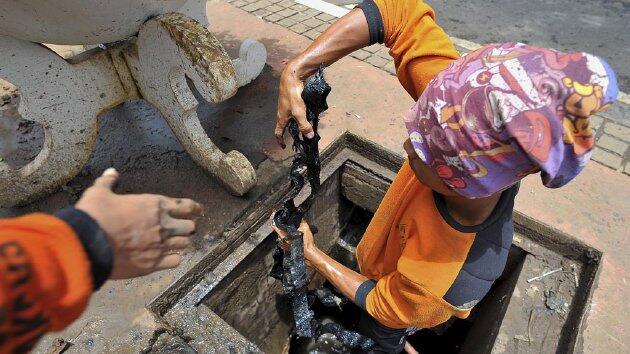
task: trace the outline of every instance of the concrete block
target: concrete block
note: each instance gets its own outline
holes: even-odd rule
[[[286,18],[290,17],[298,13],[297,12],[297,11],[290,9],[285,9],[278,12],[277,13],[277,14]]]
[[[331,15],[324,13],[321,14],[316,16],[316,18],[326,22],[332,22],[337,19],[337,18]]]
[[[98,53],[81,63],[72,65],[51,50],[38,44],[0,35],[0,77],[15,85],[21,94],[18,109],[22,118],[38,123],[44,128],[46,137],[42,149],[34,160],[21,168],[17,169],[0,160],[0,208],[23,204],[54,191],[74,177],[87,161],[95,145],[97,133],[97,118],[101,112],[110,107],[116,106],[127,99],[126,93],[110,57],[105,53]]]
[[[297,22],[289,18],[285,18],[277,22],[277,24],[283,26],[281,27],[289,28],[295,24]]]
[[[620,139],[627,142],[630,141],[630,128],[616,123],[611,122],[607,122],[604,127],[604,131],[605,133]]]
[[[364,60],[368,58],[368,57],[372,54],[362,49],[361,49],[352,53],[351,56],[355,58],[360,60]]]
[[[274,13],[280,11],[284,9],[284,7],[282,7],[276,4],[272,4],[274,5],[269,6],[266,8],[269,12]]]
[[[591,127],[594,130],[598,130],[601,126],[604,121],[604,118],[600,116],[596,115],[592,115],[589,119],[590,119]]]
[[[233,96],[241,83],[248,82],[253,74],[261,65],[261,52],[260,43],[253,41],[244,41],[235,66],[218,40],[207,30],[191,19],[181,14],[172,13],[154,18],[143,25],[138,35],[137,44],[137,59],[129,52],[128,60],[136,63],[138,69],[136,79],[145,99],[158,108],[182,145],[194,161],[209,174],[215,177],[231,192],[236,195],[243,195],[256,184],[255,171],[250,163],[240,152],[231,151],[226,154],[221,151],[206,134],[195,111],[199,103],[188,86],[188,78],[203,98],[211,103],[219,103]]]
[[[297,23],[292,26],[288,28],[296,33],[301,34],[309,30],[310,29],[303,24],[301,23]]]
[[[309,27],[309,28],[313,28],[317,27],[323,23],[324,22],[315,18],[307,18],[304,22],[303,20],[303,24]]]
[[[392,61],[391,59],[383,68],[383,69],[392,75],[396,75],[396,70],[393,59]]]
[[[294,5],[290,7],[290,8],[299,12],[305,11],[309,9],[310,8],[306,6],[301,4],[294,4]]]
[[[593,154],[592,159],[604,165],[612,168],[616,170],[621,166],[622,159],[621,157],[596,147]]]
[[[307,37],[312,40],[315,40],[320,34],[321,36],[321,32],[317,31],[313,29],[303,34]]]
[[[382,45],[378,44],[374,44],[370,46],[369,46],[363,49],[371,53],[375,53],[379,51],[382,47]]]
[[[302,23],[309,19],[310,18],[309,15],[302,13],[296,13],[296,14],[288,18],[295,21],[298,23]]]
[[[603,135],[597,140],[596,146],[598,146],[605,149],[615,153],[619,155],[623,155],[627,149],[628,143],[620,140],[609,135]]]
[[[374,66],[381,68],[385,66],[389,61],[390,60],[387,60],[375,55],[373,55],[364,60],[368,63],[369,63]]]
[[[279,21],[285,17],[283,17],[275,13],[270,15],[269,15],[263,18],[266,20],[266,21],[274,23]]]

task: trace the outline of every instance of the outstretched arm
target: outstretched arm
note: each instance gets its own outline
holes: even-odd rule
[[[284,149],[285,145],[282,135],[289,120],[294,117],[298,123],[301,133],[311,139],[313,131],[306,118],[305,106],[302,100],[301,95],[304,86],[303,81],[314,72],[321,65],[329,65],[352,52],[368,45],[370,41],[370,37],[368,25],[365,15],[360,9],[354,9],[334,23],[300,54],[287,63],[280,80],[277,117],[277,122],[275,133],[278,142]]]
[[[191,219],[200,214],[201,206],[190,199],[173,199],[157,195],[118,195],[111,191],[118,175],[115,170],[109,169],[83,195],[75,207],[66,208],[52,215],[36,213],[20,217],[0,220],[0,352],[27,352],[45,332],[63,329],[78,317],[84,310],[93,291],[98,290],[107,279],[122,279],[145,275],[158,270],[176,267],[182,261],[179,252],[190,245],[189,235],[194,232],[195,224]]]

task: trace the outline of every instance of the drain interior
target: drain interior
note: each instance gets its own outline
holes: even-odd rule
[[[516,232],[505,271],[486,297],[465,320],[453,320],[436,328],[421,331],[408,340],[424,353],[553,352],[572,352],[579,348],[585,315],[599,267],[601,253],[587,245],[516,213]],[[267,276],[273,262],[271,255],[276,240],[266,220],[289,185],[283,182],[250,210],[238,221],[223,235],[225,243],[232,239],[232,246],[223,249],[220,254],[208,254],[204,267],[184,276],[177,292],[169,292],[154,302],[155,309],[171,324],[180,328],[191,347],[200,352],[223,345],[235,350],[252,351],[261,350],[270,353],[286,352],[291,323],[288,300],[283,297],[281,283]],[[308,220],[320,229],[316,237],[317,245],[342,262],[352,266],[353,245],[357,243],[401,162],[400,158],[352,135],[345,135],[324,154],[322,174],[323,188],[308,214]],[[321,285],[323,279],[310,272],[311,286]],[[551,270],[563,269],[540,279],[535,278]],[[207,332],[210,327],[217,332],[219,326],[223,337]],[[191,329],[205,327],[206,332]]]

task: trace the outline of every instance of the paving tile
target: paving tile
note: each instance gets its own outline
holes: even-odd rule
[[[616,123],[611,122],[607,122],[604,127],[604,131],[605,133],[621,139],[621,140],[630,141],[630,128],[624,126]]]
[[[391,60],[392,60],[392,58],[389,53],[389,49],[385,47],[384,47],[374,54],[384,59]]]
[[[628,143],[617,139],[609,135],[602,135],[599,139],[595,145],[615,153],[619,155],[623,155],[628,147]]]
[[[272,4],[270,1],[266,0],[260,0],[252,4],[258,4],[256,5],[262,6],[259,8],[268,7]]]
[[[281,16],[276,13],[269,15],[263,18],[266,20],[266,21],[275,23],[283,19],[284,17]]]
[[[317,27],[323,23],[322,21],[315,18],[307,18],[309,19],[305,19],[305,20],[303,23],[307,26],[311,28],[313,28]]]
[[[600,116],[596,115],[592,115],[589,119],[590,120],[591,128],[594,130],[598,130],[601,126],[604,121],[604,118]]]
[[[296,21],[292,20],[289,18],[285,18],[281,20],[276,23],[284,27],[289,28],[295,24],[296,24]]]
[[[290,7],[290,8],[297,11],[305,11],[309,9],[310,8],[306,6],[301,4],[296,4]]]
[[[313,17],[317,17],[319,15],[323,13],[315,9],[310,8],[308,9],[301,12],[303,12]]]
[[[242,0],[237,0],[233,2],[232,1],[232,6],[233,5],[240,8],[241,7],[242,7],[248,4],[248,3]]]
[[[375,55],[371,55],[373,56],[368,57],[365,61],[376,67],[381,68],[385,66],[388,62],[388,60],[382,58]]]
[[[295,2],[292,0],[283,0],[277,3],[275,4],[277,4],[284,7],[289,8],[294,5],[295,5]]]
[[[630,175],[630,162],[626,162],[626,164],[623,171],[625,174]]]
[[[267,11],[274,13],[280,11],[284,9],[285,8],[276,4],[273,4],[265,9],[269,10]]]
[[[294,15],[298,13],[294,10],[290,9],[285,9],[276,13],[279,15],[285,17],[289,17]]]
[[[375,53],[379,51],[380,50],[382,46],[379,44],[376,44],[369,46],[365,48],[364,49],[371,53]]]
[[[311,18],[307,15],[302,13],[298,13],[290,17],[289,18],[297,22],[304,22],[308,19]]]
[[[289,29],[299,34],[301,34],[309,30],[309,28],[303,24],[301,23],[297,23],[290,27],[289,28]]]
[[[392,61],[391,59],[383,68],[383,69],[392,75],[396,75],[396,70],[393,59]]]
[[[248,12],[252,13],[257,10],[264,7],[256,3],[251,3],[244,6],[242,8],[243,10]]]
[[[359,49],[351,54],[351,56],[355,58],[360,60],[364,60],[368,58],[371,54],[371,53],[366,51],[362,49]]]
[[[330,24],[325,22],[323,23],[314,29],[316,29],[318,31],[323,32],[330,27]]]
[[[312,29],[305,33],[304,34],[304,35],[312,40],[313,40],[319,36],[322,33],[316,30]]]
[[[622,159],[621,157],[596,147],[593,154],[592,159],[604,165],[612,168],[616,170],[621,166]]]
[[[253,14],[261,18],[267,16],[271,14],[272,13],[263,8],[257,10],[252,13]]]
[[[329,22],[333,20],[336,20],[337,18],[331,15],[324,13],[320,14],[315,17],[323,21]]]

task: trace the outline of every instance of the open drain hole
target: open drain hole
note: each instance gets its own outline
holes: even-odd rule
[[[19,89],[11,83],[0,78],[0,161],[7,163],[12,169],[18,169],[33,161],[43,148],[45,133],[41,124],[31,121],[23,119],[18,111],[21,98]]]
[[[453,319],[435,328],[420,330],[407,340],[423,353],[555,352],[573,352],[579,350],[580,339],[602,252],[516,213],[515,218],[516,231],[505,270],[487,295],[474,309],[467,319]],[[184,312],[187,318],[177,319],[177,308],[184,307],[203,316],[200,327],[219,326],[223,332],[221,338],[213,333],[187,334],[197,352],[224,349],[255,348],[268,353],[340,353],[333,348],[314,348],[315,344],[291,341],[292,318],[289,299],[283,296],[282,283],[268,276],[273,263],[272,255],[276,237],[268,227],[268,217],[284,195],[281,188],[268,194],[256,206],[244,213],[243,219],[256,220],[248,224],[238,220],[225,237],[234,237],[235,246],[231,251],[222,250],[223,258],[205,271],[204,279],[170,305],[174,310],[159,310],[169,323],[190,323],[191,312]],[[335,153],[331,152],[322,165],[322,189],[307,215],[307,220],[318,227],[319,231],[315,238],[318,247],[340,262],[354,268],[354,249],[395,174],[397,163],[390,163],[388,155],[369,144],[355,148],[341,148]],[[315,306],[316,317],[338,322],[351,330],[358,320],[358,309],[348,303],[338,313]],[[309,277],[311,290],[320,287],[325,280],[311,270]],[[563,270],[541,278],[536,278],[558,267]],[[205,260],[214,259],[210,252]],[[182,280],[196,275],[187,274]],[[360,143],[352,139],[350,145]]]

